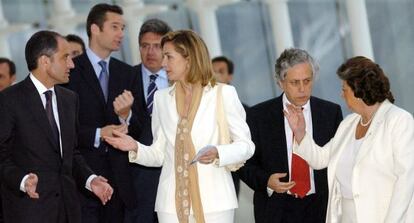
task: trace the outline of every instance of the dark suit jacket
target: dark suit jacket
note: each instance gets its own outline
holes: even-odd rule
[[[70,71],[70,80],[66,87],[78,93],[80,101],[79,112],[79,120],[80,124],[79,139],[80,150],[90,166],[96,173],[109,178],[110,182],[114,187],[114,193],[118,193],[124,204],[129,208],[134,208],[137,202],[129,168],[129,163],[127,153],[116,150],[104,142],[101,142],[100,148],[95,148],[94,145],[96,130],[110,124],[120,124],[119,117],[114,113],[113,103],[114,99],[126,89],[131,91],[134,97],[134,104],[132,110],[132,117],[130,122],[130,126],[135,126],[139,129],[140,121],[138,114],[142,113],[139,109],[138,105],[142,97],[137,80],[137,75],[133,73],[132,67],[114,58],[110,58],[109,65],[108,99],[106,103],[99,82],[92,65],[86,53],[74,58],[75,68]],[[106,173],[108,168],[110,168],[111,176]]]
[[[142,207],[146,207],[154,210],[156,196],[161,168],[147,167],[137,164],[131,163],[134,181],[134,185],[136,190],[138,201],[139,199],[138,208],[142,208],[142,211],[148,211]],[[130,135],[141,143],[147,145],[151,145],[153,141],[152,131],[151,126],[151,118],[146,109],[140,116],[141,120],[141,126],[131,126],[130,131]],[[142,65],[140,64],[134,67],[134,72],[138,79],[139,85],[141,92],[141,97],[139,106],[142,108],[146,108],[146,103],[144,91],[148,90],[144,88],[142,77]],[[142,222],[152,222],[152,219],[141,219]],[[152,216],[148,217],[151,218]]]
[[[272,213],[275,209],[276,204],[282,206],[288,204],[284,204],[286,195],[273,192],[271,203],[267,193],[267,183],[271,174],[276,173],[289,173],[287,155],[287,149],[282,99],[282,94],[281,96],[259,104],[249,109],[247,119],[252,135],[252,139],[256,146],[255,155],[248,161],[245,166],[239,170],[239,176],[247,185],[255,191],[254,196],[254,205],[256,222],[266,222],[266,219],[272,218]],[[313,130],[313,138],[317,144],[323,145],[329,141],[334,135],[338,126],[342,119],[342,113],[339,105],[313,97],[311,97],[310,101]],[[324,203],[320,211],[322,215],[325,215],[327,202],[328,187],[327,182],[326,169],[322,170],[314,171],[314,176],[316,193],[324,197]],[[290,176],[287,176],[281,180],[287,182]]]
[[[29,222],[38,223],[56,223],[58,214],[59,206],[63,201],[69,223],[80,223],[80,208],[76,184],[73,176],[77,177],[78,184],[85,185],[87,179],[92,173],[77,149],[77,108],[78,100],[76,94],[59,86],[55,86],[62,144],[63,158],[61,157],[59,145],[53,140],[52,131],[49,123],[39,94],[30,78],[26,79],[0,93],[0,160],[4,217],[5,222],[25,223]],[[38,200],[30,199],[27,194],[20,191],[20,183],[24,176],[31,172],[37,174],[38,180],[37,191],[40,197]]]

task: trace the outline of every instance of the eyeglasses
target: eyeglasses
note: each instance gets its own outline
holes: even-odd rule
[[[157,43],[154,44],[144,43],[140,45],[140,49],[146,51],[151,49],[153,50],[157,50],[157,51],[161,50],[161,44]]]

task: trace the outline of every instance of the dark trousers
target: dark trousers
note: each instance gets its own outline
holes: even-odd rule
[[[255,206],[255,216],[256,222],[267,223],[325,223],[326,210],[327,204],[327,194],[320,195],[316,194],[309,195],[302,199],[300,198],[296,198],[292,196],[287,194],[277,195],[273,194],[267,201],[263,210],[257,210]]]
[[[161,169],[159,168],[146,167],[135,164],[131,164],[131,174],[138,202],[137,208],[130,210],[126,210],[124,222],[122,223],[158,223],[156,212],[154,211],[155,205],[156,196]]]

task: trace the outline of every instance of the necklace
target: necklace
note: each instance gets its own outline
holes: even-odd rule
[[[362,118],[362,117],[361,115],[360,121],[360,125],[364,127],[368,126],[371,122],[373,119],[373,118],[375,115],[378,109],[376,110],[374,110],[376,111],[372,114],[370,119],[365,123],[363,123]]]

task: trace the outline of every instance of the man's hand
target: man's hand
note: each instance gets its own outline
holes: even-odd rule
[[[113,135],[113,131],[116,130],[119,132],[126,134],[128,133],[128,126],[125,124],[121,124],[119,125],[108,125],[102,128],[101,129],[101,138],[108,137],[112,137]]]
[[[296,183],[292,181],[288,182],[282,182],[281,183],[280,178],[286,177],[287,173],[274,173],[269,177],[268,184],[267,186],[277,193],[285,193],[292,188],[295,184]]]
[[[118,149],[122,151],[137,151],[138,149],[138,145],[137,143],[131,136],[127,135],[126,134],[116,130],[113,131],[113,136],[106,136],[105,135],[104,140],[115,148]]]
[[[306,125],[303,113],[301,107],[295,107],[294,105],[290,104],[286,104],[286,110],[283,111],[286,118],[287,118],[289,125],[293,132],[294,133],[296,142],[300,143],[304,136],[306,131]]]
[[[101,201],[104,206],[109,200],[110,200],[113,193],[113,188],[107,183],[107,179],[101,176],[97,176],[99,177],[95,177],[91,182],[91,187],[92,191]]]
[[[39,198],[39,194],[36,191],[37,186],[38,182],[38,178],[36,174],[30,173],[29,172],[29,177],[25,180],[24,185],[24,189],[25,187],[26,192],[30,198],[37,199]]]
[[[127,119],[129,114],[131,110],[131,107],[134,101],[134,98],[131,92],[127,90],[124,90],[122,94],[118,95],[113,102],[113,105],[115,113],[121,118],[125,120]]]

